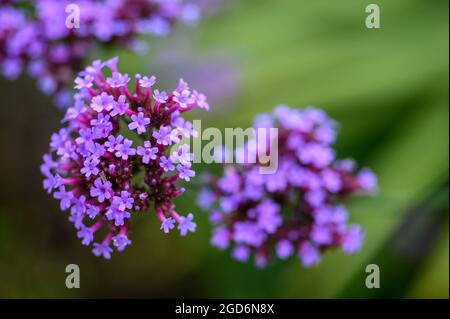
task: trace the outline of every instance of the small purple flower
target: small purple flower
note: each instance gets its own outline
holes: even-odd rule
[[[50,155],[46,154],[43,157],[44,164],[43,162],[40,167],[41,173],[47,176],[50,175],[51,175],[51,170],[56,168],[58,167],[58,163],[55,162]]]
[[[288,184],[287,181],[287,177],[286,173],[279,168],[277,172],[274,174],[269,175],[265,175],[265,185],[267,189],[268,192],[272,193],[281,192],[285,190]]]
[[[351,226],[342,237],[342,243],[343,251],[348,254],[352,254],[358,251],[361,247],[363,240],[364,234],[360,226]]]
[[[233,236],[234,241],[237,243],[247,244],[251,246],[258,246],[262,244],[265,240],[267,236],[261,228],[256,224],[252,222],[242,221],[234,223]]]
[[[124,86],[126,86],[130,79],[127,73],[122,75],[122,74],[118,72],[113,72],[112,77],[111,77],[107,79],[107,83],[112,87],[114,88],[118,88]]]
[[[132,121],[128,126],[128,128],[132,130],[136,130],[138,134],[141,134],[146,132],[146,126],[150,124],[150,119],[146,117],[144,117],[144,113],[143,112],[139,112],[138,115],[132,115],[131,117]]]
[[[84,215],[80,213],[75,211],[76,212],[71,212],[69,217],[69,221],[73,223],[75,229],[78,230],[82,228],[84,226],[83,221]]]
[[[180,91],[179,92],[186,90],[189,90],[189,86],[187,82],[186,82],[182,79],[180,79],[179,82],[178,87],[177,85],[176,91]]]
[[[330,121],[326,114],[323,110],[313,107],[309,107],[304,110],[304,117],[311,123],[315,125],[320,125]]]
[[[45,175],[48,177],[43,181],[43,187],[49,192],[47,193],[51,193],[53,189],[58,188],[63,184],[63,180],[60,175],[56,174],[54,177],[51,173]]]
[[[117,249],[120,253],[121,252],[125,249],[125,247],[131,244],[131,242],[125,234],[120,234],[118,235],[117,235],[112,238],[113,242],[113,244]]]
[[[123,136],[119,134],[116,138],[112,135],[108,136],[108,140],[104,143],[104,146],[107,147],[108,152],[114,153],[119,145],[121,145],[121,143],[123,140]]]
[[[115,226],[122,226],[124,225],[124,221],[125,219],[129,219],[132,215],[128,212],[124,211],[113,205],[108,208],[105,215],[106,216],[108,220],[114,220],[114,221]]]
[[[73,204],[71,208],[71,214],[76,213],[83,214],[86,210],[86,197],[83,195],[79,196],[78,198],[74,196],[72,199],[72,204]]]
[[[204,189],[201,189],[197,197],[197,202],[198,206],[204,210],[206,210],[210,208],[213,204],[215,201],[215,197],[214,192],[206,188],[202,188]]]
[[[190,94],[192,93],[188,90],[186,89],[181,92],[175,91],[173,93],[173,100],[178,103],[181,108],[186,108],[191,104],[195,103],[195,97]]]
[[[180,232],[181,236],[185,236],[188,232],[195,232],[196,228],[196,224],[197,223],[193,222],[193,215],[194,214],[190,213],[186,216],[188,217],[180,216],[178,223],[178,230],[180,230]]]
[[[226,169],[224,176],[219,179],[218,181],[218,185],[222,191],[226,192],[227,193],[233,193],[239,191],[241,184],[241,179],[239,175],[232,169],[228,169],[227,171]]]
[[[104,63],[100,60],[94,60],[93,63],[85,68],[84,72],[81,72],[81,74],[90,75],[95,76],[99,74],[104,66]]]
[[[160,229],[164,231],[166,234],[170,232],[170,230],[174,228],[175,221],[176,220],[170,217],[169,217],[167,218],[166,218],[162,221]]]
[[[243,262],[247,261],[250,255],[250,251],[248,247],[244,246],[236,246],[232,252],[232,257],[236,260],[242,262]]]
[[[106,137],[109,135],[113,128],[112,124],[110,121],[110,117],[111,116],[100,113],[97,118],[95,118],[91,120],[91,124],[93,127],[93,138],[97,139]]]
[[[94,197],[98,197],[98,202],[102,203],[107,199],[111,198],[112,186],[111,182],[107,181],[103,182],[101,178],[97,178],[94,183],[94,186],[91,187],[90,192],[90,196]]]
[[[117,69],[117,64],[119,59],[118,57],[114,57],[104,62],[104,65],[108,67],[112,72],[115,72]]]
[[[80,129],[80,136],[75,139],[76,143],[79,144],[85,144],[86,147],[92,147],[92,146],[94,142],[94,138],[93,129],[91,128]]]
[[[151,158],[153,160],[157,158],[158,148],[156,147],[151,147],[150,141],[145,141],[144,143],[144,147],[138,146],[137,150],[137,154],[141,156],[142,156],[142,161],[144,164],[148,164]]]
[[[94,233],[92,229],[84,226],[82,226],[80,230],[77,233],[78,238],[82,239],[82,244],[86,246],[90,245],[94,238]]]
[[[114,100],[113,96],[106,94],[108,93],[102,92],[101,95],[92,98],[91,108],[98,112],[102,112],[103,110],[110,111],[114,106]]]
[[[112,203],[120,210],[124,211],[126,209],[131,209],[134,202],[134,200],[131,196],[130,198],[130,193],[127,191],[121,191],[121,193],[120,197],[118,196],[114,196],[113,199]]]
[[[257,206],[256,209],[258,212],[257,222],[259,227],[263,229],[268,233],[271,234],[275,233],[277,229],[282,223],[282,219],[279,213],[280,208],[277,204],[270,200],[266,199]]]
[[[66,141],[58,148],[57,153],[57,155],[59,155],[63,157],[64,158],[70,158],[74,156],[74,152],[76,148],[75,143],[72,141]]]
[[[314,165],[319,168],[322,168],[330,164],[334,159],[335,154],[333,150],[329,147],[318,144],[311,143],[303,146],[302,148],[298,149],[297,155],[301,162],[305,164],[310,164]]]
[[[94,77],[90,75],[86,75],[84,78],[80,77],[77,77],[75,80],[75,84],[76,84],[75,88],[77,89],[88,88],[92,87],[93,84],[92,83],[94,79]]]
[[[310,190],[312,191],[308,191],[305,195],[305,199],[307,203],[314,207],[318,207],[322,205],[325,202],[326,198],[326,194],[324,191],[320,190]]]
[[[371,170],[367,169],[362,169],[357,176],[358,182],[360,186],[364,191],[371,192],[375,190],[377,186],[377,179],[375,175]]]
[[[20,73],[22,68],[22,64],[20,60],[18,59],[9,59],[5,61],[4,61],[2,66],[2,70],[1,71],[6,78],[10,80],[14,80],[18,77]],[[50,90],[48,91],[52,91],[54,90]]]
[[[89,218],[93,219],[99,215],[100,211],[99,207],[94,205],[89,204],[88,203],[86,212],[89,217]]]
[[[127,104],[125,95],[120,95],[118,99],[118,100],[113,103],[113,107],[110,113],[111,116],[124,115],[129,108],[128,102]]]
[[[92,154],[90,155],[93,157],[99,158],[103,156],[105,152],[105,150],[104,146],[98,143],[95,143],[93,147],[90,150]]]
[[[149,88],[153,86],[156,82],[156,77],[154,76],[149,77],[145,76],[139,80],[139,85],[144,88]]]
[[[317,244],[322,245],[331,244],[333,240],[332,235],[333,235],[332,230],[331,228],[323,225],[314,225],[311,231],[311,239]]]
[[[276,119],[280,122],[280,126],[284,127],[288,129],[297,129],[302,132],[307,132],[311,130],[313,126],[312,123],[305,121],[302,113],[298,110],[292,109],[285,105],[280,105],[275,108],[274,113]]]
[[[213,232],[213,234],[211,238],[211,244],[221,250],[224,250],[228,248],[230,239],[230,235],[227,229],[225,228],[216,228]]]
[[[190,178],[195,176],[195,171],[194,171],[190,169],[191,165],[192,164],[188,163],[183,165],[182,164],[178,164],[176,168],[177,168],[179,177],[187,181],[190,181]]]
[[[65,186],[60,186],[58,191],[53,194],[54,198],[60,200],[60,207],[63,211],[69,208],[70,208],[73,197],[74,197],[72,191],[67,191],[65,190]]]
[[[335,193],[341,190],[342,184],[341,178],[338,173],[337,173],[332,170],[324,170],[322,173],[322,182],[325,188],[329,191]]]
[[[137,150],[131,147],[133,143],[131,140],[127,139],[125,139],[123,143],[116,146],[116,151],[115,156],[119,158],[122,158],[122,160],[127,160],[129,155],[135,155]]]
[[[332,126],[322,126],[324,127],[319,127],[315,132],[315,138],[318,142],[323,143],[328,145],[334,143],[336,139],[336,131],[334,127]]]
[[[216,225],[220,224],[224,220],[224,216],[221,211],[215,210],[213,211],[212,211],[209,217],[209,220],[211,224]]]
[[[166,103],[167,99],[168,101],[168,96],[166,92],[164,91],[160,92],[159,90],[155,90],[153,96],[154,100],[160,103]]]
[[[159,131],[154,131],[152,135],[156,140],[157,143],[165,146],[169,145],[172,143],[171,136],[172,129],[168,126],[161,126],[159,129]]]
[[[278,242],[277,242],[276,246],[276,250],[277,256],[281,259],[286,259],[291,256],[294,252],[294,248],[291,242],[290,241],[285,239]]]
[[[79,171],[87,177],[89,177],[92,175],[98,175],[99,171],[99,170],[97,166],[98,165],[100,161],[99,159],[94,157],[95,158],[89,158],[84,161],[84,165],[82,169]]]
[[[167,157],[163,156],[161,157],[160,158],[160,165],[164,170],[165,172],[174,170],[175,168],[171,159]]]
[[[260,186],[256,185],[246,184],[243,190],[243,193],[246,198],[251,199],[256,201],[257,200],[261,199],[261,198],[264,194],[264,188]]]
[[[333,216],[334,208],[330,206],[324,206],[326,205],[319,207],[315,210],[314,214],[314,218],[317,225],[322,225],[326,224],[331,223]]]
[[[301,246],[299,252],[299,257],[302,263],[305,267],[309,267],[313,266],[319,262],[320,260],[320,254],[318,250],[311,244],[307,242],[304,242]]]
[[[102,256],[106,259],[110,259],[111,257],[112,249],[109,245],[109,243],[104,243],[98,244],[100,243],[94,243],[93,245],[94,247],[92,251],[93,254],[98,257],[98,256]]]
[[[57,150],[58,155],[62,155],[64,153],[59,150],[63,149],[65,144],[68,140],[68,133],[67,129],[63,128],[58,131],[58,133],[53,133],[51,137],[50,148],[53,150]]]

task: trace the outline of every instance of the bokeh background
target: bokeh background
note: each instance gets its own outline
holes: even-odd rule
[[[213,109],[207,114],[193,113],[192,118],[202,118],[204,126],[226,127],[249,126],[253,116],[280,103],[301,107],[313,105],[323,108],[342,125],[336,146],[339,157],[354,157],[358,163],[373,168],[379,178],[380,191],[377,197],[355,199],[350,202],[351,221],[362,224],[366,231],[365,245],[359,254],[347,256],[338,251],[327,253],[319,266],[304,270],[295,258],[258,270],[251,265],[234,262],[228,255],[209,246],[210,229],[205,213],[196,208],[194,201],[200,181],[176,202],[180,211],[196,213],[198,232],[182,239],[175,232],[167,236],[160,231],[158,220],[150,212],[134,219],[131,237],[133,245],[108,261],[94,257],[87,248],[81,245],[67,217],[41,187],[42,179],[39,170],[42,155],[47,151],[50,134],[59,128],[62,113],[35,88],[35,82],[25,76],[12,83],[0,78],[0,199],[0,298],[26,297],[60,298],[71,297],[191,297],[383,298],[449,298],[449,220],[448,179],[449,175],[448,34],[448,0],[376,0],[381,9],[381,29],[367,29],[365,8],[369,1],[295,0],[260,1],[241,1],[225,0],[194,28],[178,28],[174,34],[165,39],[143,39],[151,44],[150,51],[143,56],[137,56],[119,48],[97,50],[91,58],[120,56],[121,70],[129,73],[156,74],[166,88],[173,87],[180,76],[208,95]],[[65,286],[65,266],[70,263],[79,264],[81,271],[81,288],[69,290]],[[365,288],[365,266],[374,263],[380,266],[381,273],[381,289]],[[197,171],[217,168],[198,165]]]

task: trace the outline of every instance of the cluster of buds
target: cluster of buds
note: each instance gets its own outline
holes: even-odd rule
[[[62,107],[68,107],[72,102],[71,98],[72,94],[67,90],[67,86],[75,72],[80,69],[84,59],[96,43],[116,44],[136,50],[142,49],[142,44],[137,39],[138,35],[146,34],[161,36],[167,35],[176,21],[182,21],[188,23],[194,22],[199,16],[198,6],[178,0],[103,0],[97,1],[83,0],[73,3],[69,0],[4,1],[0,0],[0,71],[6,78],[14,79],[24,70],[31,76],[37,79],[39,88],[45,93],[54,95],[56,104]],[[72,20],[70,9],[70,5],[76,5],[79,15],[74,15]]]
[[[211,242],[214,247],[224,250],[232,246],[232,257],[239,261],[246,261],[253,253],[256,266],[262,267],[276,258],[285,259],[297,254],[304,267],[312,266],[319,262],[322,253],[330,248],[339,247],[345,252],[350,254],[359,250],[363,239],[363,229],[357,225],[348,225],[348,213],[343,205],[343,200],[355,193],[370,193],[375,191],[377,187],[376,177],[368,168],[355,172],[355,163],[349,159],[339,161],[335,159],[335,152],[332,145],[336,137],[336,124],[321,110],[315,108],[293,109],[286,106],[278,106],[272,114],[261,114],[256,119],[254,125],[259,128],[278,128],[278,168],[274,174],[260,174],[261,161],[255,163],[245,162],[239,165],[227,166],[221,178],[207,177],[206,184],[214,186],[199,191],[198,203],[204,210],[210,210],[210,220],[214,227]],[[250,141],[248,144],[250,153],[257,143]],[[271,151],[268,146],[263,155]],[[266,145],[274,143],[260,143]]]
[[[182,80],[174,91],[167,93],[154,88],[156,77],[135,75],[133,82],[127,74],[120,73],[117,68],[117,57],[105,62],[96,61],[79,74],[75,81],[77,91],[74,96],[74,105],[68,109],[63,120],[67,125],[51,136],[50,153],[45,155],[41,170],[45,177],[43,187],[59,201],[61,209],[70,211],[69,219],[74,225],[83,245],[93,245],[93,253],[109,259],[112,251],[111,242],[120,252],[131,242],[127,236],[133,214],[153,209],[161,222],[161,229],[166,233],[177,226],[182,236],[196,229],[192,213],[181,217],[175,210],[173,199],[185,191],[176,184],[180,180],[189,181],[196,173],[190,168],[193,157],[188,144],[183,144],[183,138],[187,139],[196,134],[192,127],[192,123],[184,120],[180,115],[196,107],[208,109],[208,104],[204,95],[190,89],[187,83]],[[106,235],[102,241],[94,242],[95,233],[101,229],[106,229]],[[128,89],[130,81],[135,83],[132,91]]]

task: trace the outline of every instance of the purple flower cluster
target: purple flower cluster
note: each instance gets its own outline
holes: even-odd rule
[[[196,225],[190,212],[186,217],[178,215],[172,200],[183,193],[185,189],[177,187],[177,181],[181,179],[188,181],[196,174],[190,167],[193,157],[187,144],[181,144],[180,136],[188,138],[194,134],[191,123],[182,119],[181,114],[195,107],[207,107],[203,98],[199,100],[183,79],[174,91],[169,93],[153,90],[156,79],[135,75],[132,81],[128,75],[120,73],[117,68],[117,57],[105,62],[97,60],[80,73],[76,80],[78,91],[74,96],[75,102],[67,111],[63,121],[68,125],[52,135],[49,153],[45,155],[41,170],[45,177],[43,187],[59,201],[61,210],[70,210],[69,220],[74,224],[83,245],[93,245],[93,253],[109,259],[112,251],[111,242],[120,252],[131,243],[127,236],[132,215],[153,208],[161,223],[161,228],[166,234],[176,226],[182,236],[195,231]],[[96,231],[106,227],[106,235],[101,243],[93,243]],[[183,103],[178,102],[177,96],[185,96]],[[128,89],[129,83],[134,82],[132,91]]]
[[[116,44],[128,47],[136,51],[142,50],[142,44],[137,39],[138,35],[147,34],[158,36],[167,36],[176,20],[191,23],[198,19],[199,13],[199,7],[193,4],[178,0],[101,0],[97,1],[83,0],[74,2],[79,8],[79,28],[70,28],[65,25],[70,12],[66,12],[66,7],[74,1],[67,0],[36,0],[29,3],[25,1],[0,1],[0,73],[7,78],[14,79],[24,70],[31,76],[37,78],[39,87],[44,93],[54,94],[56,103],[62,107],[66,107],[72,103],[71,98],[72,94],[67,91],[67,85],[72,79],[74,72],[80,69],[84,59],[96,43]],[[113,82],[118,79],[111,78]]]
[[[200,191],[197,202],[203,209],[211,211],[210,222],[215,226],[211,240],[212,245],[222,250],[232,246],[232,257],[239,261],[247,261],[253,253],[256,266],[262,267],[277,257],[282,260],[296,254],[305,267],[312,266],[318,263],[323,252],[330,248],[339,247],[346,253],[350,254],[359,250],[363,240],[363,231],[359,225],[348,225],[348,213],[342,203],[344,199],[355,193],[370,193],[377,189],[377,178],[368,168],[355,172],[355,164],[351,159],[336,160],[332,145],[336,137],[336,124],[321,110],[315,108],[293,109],[286,106],[278,106],[273,114],[263,114],[257,117],[254,124],[259,128],[278,127],[278,168],[274,174],[260,174],[260,165],[248,163],[226,167],[223,176],[217,179],[211,176],[207,177],[206,184],[214,186]]]

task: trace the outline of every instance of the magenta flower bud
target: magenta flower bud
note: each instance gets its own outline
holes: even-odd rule
[[[128,87],[128,77],[124,77],[117,68],[117,58],[105,62],[97,61],[78,76],[77,83],[90,82],[90,86],[81,86],[75,97],[75,104],[67,110],[64,120],[67,126],[51,136],[50,152],[44,156],[44,162],[41,166],[41,171],[45,177],[43,185],[45,189],[60,201],[61,210],[70,210],[70,220],[77,230],[77,235],[85,246],[93,245],[93,254],[110,259],[113,247],[122,252],[131,242],[127,235],[131,220],[136,212],[154,209],[157,216],[162,222],[161,229],[165,234],[176,228],[183,237],[197,228],[191,212],[184,217],[177,214],[173,200],[184,192],[184,188],[178,186],[178,181],[182,179],[189,181],[196,174],[191,168],[192,155],[188,145],[179,145],[172,138],[168,144],[166,136],[170,137],[174,131],[191,127],[190,123],[182,119],[181,113],[199,106],[194,98],[187,107],[175,101],[174,95],[169,95],[165,101],[155,99],[150,92],[151,86],[156,84],[154,77],[143,77],[144,85],[137,85],[130,91]],[[106,237],[99,242],[95,242],[98,230],[106,228]],[[114,77],[108,79],[103,73],[104,69],[110,69]],[[191,136],[193,130],[185,130],[185,135]],[[178,151],[171,155],[173,146],[178,147]]]

